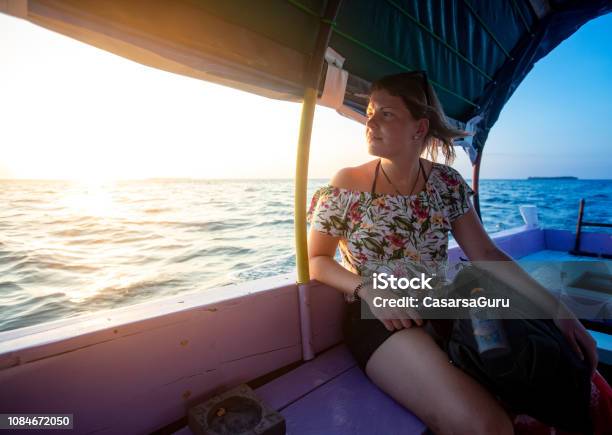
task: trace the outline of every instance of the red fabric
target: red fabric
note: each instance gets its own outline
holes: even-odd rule
[[[593,419],[595,431],[594,430],[595,435],[608,435],[612,434],[612,388],[600,374],[596,371],[592,381],[591,408],[591,414]]]
[[[592,379],[591,398],[590,407],[594,430],[594,435],[612,435],[612,389],[601,375],[596,371]],[[567,432],[561,431],[546,425],[531,417],[526,415],[518,415],[513,420],[515,435],[574,435]]]

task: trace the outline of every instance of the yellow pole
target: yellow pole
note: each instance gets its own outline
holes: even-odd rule
[[[303,360],[307,361],[314,358],[315,352],[312,336],[312,331],[310,309],[310,291],[308,287],[310,279],[307,246],[306,217],[308,172],[311,135],[320,77],[323,68],[324,58],[331,36],[333,22],[339,11],[341,0],[328,0],[324,14],[321,21],[313,53],[310,58],[304,82],[305,86],[298,142],[296,166],[294,220],[295,242],[297,273],[297,282],[300,313],[300,325],[302,342]]]
[[[316,90],[309,87],[305,89],[301,117],[297,153],[295,189],[294,195],[295,199],[294,208],[294,223],[296,248],[297,284],[306,284],[310,281],[307,247],[306,215],[307,199],[307,186],[311,135],[317,95]]]

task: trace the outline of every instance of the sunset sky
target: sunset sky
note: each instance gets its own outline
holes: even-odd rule
[[[12,17],[0,15],[0,178],[88,179],[170,177],[216,178],[293,178],[300,105],[273,100],[143,66]],[[506,106],[490,135],[483,159],[482,178],[522,178],[532,175],[573,175],[583,178],[611,178],[612,154],[612,130],[609,121],[612,110],[612,14],[589,23],[547,57],[537,64]],[[371,158],[367,153],[363,126],[340,116],[330,109],[318,107],[313,131],[310,178],[328,178],[341,167],[359,164]],[[459,158],[455,166],[467,177],[471,174],[467,157],[458,149]]]

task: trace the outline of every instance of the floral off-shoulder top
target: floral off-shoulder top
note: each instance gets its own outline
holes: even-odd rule
[[[448,234],[451,228],[451,223],[469,210],[469,195],[473,195],[473,191],[457,171],[448,166],[434,162],[423,191],[413,195],[383,194],[365,192],[326,185],[320,188],[314,193],[308,213],[308,221],[314,229],[334,237],[340,237],[339,247],[343,266],[361,276],[370,262],[378,263],[404,259],[425,265],[445,266],[447,262]],[[346,302],[354,302],[350,296],[345,295]]]

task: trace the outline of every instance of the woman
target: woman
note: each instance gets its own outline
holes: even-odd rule
[[[311,277],[342,291],[349,305],[349,316],[344,328],[345,341],[360,366],[376,385],[418,416],[435,433],[505,434],[514,432],[511,419],[495,397],[473,379],[452,364],[414,311],[395,311],[396,316],[383,315],[372,303],[376,291],[362,285],[362,275],[369,263],[404,258],[425,264],[445,263],[447,259],[448,231],[452,233],[470,261],[513,261],[495,246],[483,228],[468,198],[473,193],[459,174],[451,167],[420,158],[428,154],[434,161],[441,151],[448,164],[454,158],[451,138],[466,135],[447,124],[438,100],[424,73],[403,73],[382,78],[373,85],[367,112],[366,135],[370,153],[378,158],[360,166],[339,170],[329,185],[317,190],[310,211],[309,256]],[[562,305],[556,323],[576,352],[587,357],[594,371],[597,359],[594,340],[577,320]],[[506,273],[517,283],[532,289],[529,297],[544,309],[559,310],[556,301],[542,288],[532,291],[538,285],[513,262]],[[375,318],[361,319],[358,298],[365,302]],[[339,243],[344,268],[333,259]]]

